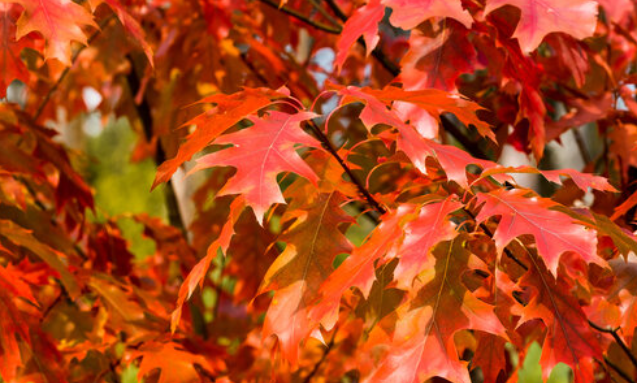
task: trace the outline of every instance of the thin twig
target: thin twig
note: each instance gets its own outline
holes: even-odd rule
[[[530,268],[521,261],[509,250],[505,246],[504,253],[517,264],[527,272]],[[484,222],[479,224],[480,227],[489,237],[493,238],[493,234],[494,235]],[[461,209],[475,221],[476,217],[468,208]]]
[[[354,174],[332,145],[328,138],[314,122],[310,120],[308,124],[319,140],[324,148],[326,150],[334,157],[366,200],[375,210],[384,215],[387,211],[371,194],[363,184]]]
[[[399,67],[392,61],[388,57],[380,48],[378,45],[372,52],[372,56],[390,73],[395,77],[399,75],[401,71]],[[364,40],[361,36],[357,41],[364,46],[365,46]]]
[[[337,17],[343,21],[347,21],[347,15],[342,11],[338,5],[334,0],[326,0],[326,2],[330,8],[335,14]]]
[[[326,9],[322,7],[318,1],[319,0],[310,0],[310,2],[317,11],[322,15],[333,25],[341,27],[338,21],[338,20],[333,17]]]
[[[633,383],[637,383],[634,379],[631,378],[629,374],[624,371],[618,366],[611,362],[609,358],[605,356],[604,355],[604,359],[605,363],[619,375],[628,382]]]
[[[488,159],[488,156],[480,149],[478,145],[467,138],[448,118],[441,116],[445,128],[456,140],[462,144],[473,157],[484,159]],[[279,4],[274,0],[258,0],[264,3],[300,20],[315,28],[325,31],[329,33],[339,34],[343,31],[341,26],[330,27],[324,24],[313,21],[306,16],[295,10],[284,7],[279,7]],[[399,67],[391,60],[378,45],[371,53],[374,58],[390,73],[395,77],[399,75],[401,71]],[[347,17],[333,0],[328,0],[327,3],[333,11],[343,22],[347,21]],[[361,36],[357,41],[361,46],[366,47],[364,39]]]
[[[87,44],[82,46],[72,55],[71,64],[70,66],[66,67],[52,87],[49,90],[38,107],[36,111],[33,116],[33,121],[37,121],[37,120],[44,110],[49,101],[52,96],[57,90],[62,82],[66,77],[69,73],[72,67],[73,67],[82,51],[90,45],[98,36],[101,33],[102,29],[106,27],[108,23],[115,18],[115,13],[113,13],[100,22],[99,29],[94,32],[87,40]]]
[[[277,1],[271,0],[258,0],[261,2],[269,6],[289,15],[294,17],[303,22],[317,29],[328,33],[335,34],[340,34],[343,29],[340,27],[334,27],[312,20],[303,14],[293,9],[288,8],[284,6],[280,8]]]
[[[307,375],[303,381],[303,383],[310,383],[311,379],[318,371],[320,367],[327,357],[327,356],[331,350],[332,350],[335,343],[335,339],[338,331],[338,328],[336,328],[332,337],[326,348],[323,353],[321,358],[314,366],[311,372]]]
[[[444,114],[440,116],[442,127],[468,151],[473,157],[481,159],[490,160],[489,156],[479,147],[478,143],[473,141],[461,132],[458,126],[450,119],[448,115]]]
[[[625,343],[621,338],[618,333],[619,328],[611,329],[602,327],[589,320],[588,322],[591,327],[596,330],[600,332],[611,334],[611,335],[623,351],[628,357],[633,365],[637,368],[637,359]]]
[[[279,7],[279,4],[274,0],[259,0],[259,1],[293,17],[317,29],[333,34],[340,34],[342,31],[342,26],[336,26],[332,27],[322,23],[313,20],[301,13],[295,10],[285,7]],[[395,63],[391,61],[378,45],[372,52],[372,56],[390,73],[394,76],[398,76],[400,73],[400,68]],[[332,9],[339,9],[335,11],[336,15],[343,21],[347,20],[346,16],[335,3],[329,4]],[[356,41],[364,47],[366,47],[365,40],[361,37]]]
[[[64,290],[62,290],[57,296],[54,300],[41,314],[40,318],[40,322],[44,321],[48,315],[57,304],[62,301],[63,293],[64,295]]]

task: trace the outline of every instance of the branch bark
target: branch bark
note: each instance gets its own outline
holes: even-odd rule
[[[589,320],[588,322],[591,327],[599,332],[611,334],[613,338],[630,360],[634,367],[637,368],[637,359],[635,356],[626,344],[621,338],[618,333],[619,328],[611,329],[602,327]]]
[[[384,215],[387,211],[373,196],[367,189],[363,183],[358,179],[340,156],[332,145],[328,138],[313,121],[309,121],[308,124],[324,147],[337,161],[365,199],[375,210]]]
[[[180,211],[174,186],[171,180],[166,183],[165,194],[165,200],[168,213],[169,223],[180,230],[186,239],[186,228]],[[141,121],[145,137],[148,143],[153,139],[153,123],[150,105],[146,97],[143,97],[140,104],[135,106]],[[141,86],[141,82],[135,67],[134,61],[129,55],[128,59],[132,68],[126,78],[131,92],[133,98],[139,91]],[[157,166],[161,165],[166,159],[166,155],[159,139],[157,141],[154,160]]]

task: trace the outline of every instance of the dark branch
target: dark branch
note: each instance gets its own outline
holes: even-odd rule
[[[527,272],[530,268],[517,258],[510,250],[505,247],[504,249],[504,253],[517,264]],[[489,237],[493,238],[493,234],[486,224],[480,222],[479,226]],[[461,209],[475,221],[476,217],[468,208]]]
[[[338,20],[333,17],[326,9],[321,6],[318,0],[310,0],[310,2],[316,10],[328,20],[331,24],[336,26],[340,26]]]
[[[387,211],[384,207],[380,205],[363,184],[354,174],[332,145],[328,138],[313,121],[309,121],[308,124],[319,140],[324,148],[326,150],[334,157],[366,200],[375,210],[382,214],[386,213]]]
[[[334,0],[326,0],[326,2],[330,8],[339,19],[343,22],[347,20],[347,16],[340,8],[336,3]]]
[[[168,212],[169,223],[180,230],[186,239],[186,228],[180,212],[175,190],[171,180],[166,183],[165,195],[165,199]],[[144,96],[140,104],[135,106],[141,122],[146,140],[149,142],[153,139],[153,123],[150,104]],[[132,99],[139,91],[141,86],[141,82],[134,65],[134,61],[129,55],[128,59],[131,65],[131,69],[126,78],[130,89]],[[160,140],[158,138],[155,150],[155,162],[158,167],[166,160],[166,156]]]
[[[605,356],[604,357],[604,362],[619,375],[628,382],[633,383],[637,383],[634,379],[631,378],[629,374],[624,371],[618,366],[611,362],[609,358]]]
[[[637,368],[637,359],[625,343],[621,338],[618,333],[619,328],[612,329],[599,326],[593,322],[589,320],[588,322],[591,327],[596,330],[600,332],[610,334],[623,351],[628,357],[633,365]]]
[[[323,353],[321,358],[314,366],[311,372],[307,375],[303,381],[303,383],[308,383],[310,382],[312,377],[317,373],[320,367],[327,357],[327,356],[331,350],[332,350],[335,343],[335,339],[337,334],[338,328],[336,328],[332,337],[326,348]]]
[[[342,30],[341,26],[337,27],[333,27],[313,20],[301,13],[293,9],[288,8],[284,6],[280,8],[278,2],[274,0],[258,0],[261,2],[284,13],[296,18],[301,21],[316,29],[329,33],[334,34],[340,34]]]
[[[440,116],[442,125],[446,132],[447,132],[463,146],[473,157],[481,159],[490,160],[489,156],[479,147],[478,143],[471,140],[466,135],[462,133],[460,129],[448,115],[444,114]]]

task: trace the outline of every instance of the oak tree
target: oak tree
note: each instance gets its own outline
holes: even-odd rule
[[[393,382],[522,382],[534,347],[541,347],[539,366],[543,380],[560,364],[575,383],[637,381],[637,239],[634,234],[637,181],[637,2],[628,0],[1,0],[0,111],[0,381],[5,382]],[[166,210],[110,215],[99,203],[102,198],[87,171],[87,163],[98,162],[67,137],[90,114],[107,126],[114,119],[126,120],[137,138],[132,150],[113,153],[124,161],[151,160],[157,170],[153,184],[143,185],[149,196],[161,193]],[[152,255],[137,255],[121,220],[132,220],[154,244]],[[530,161],[512,164],[512,151]],[[129,190],[110,191],[126,200]],[[532,175],[534,183],[521,182],[520,175]],[[191,218],[184,212],[189,203],[195,208]]]

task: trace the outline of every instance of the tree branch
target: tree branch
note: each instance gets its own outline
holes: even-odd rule
[[[180,230],[186,239],[186,228],[180,212],[175,190],[171,180],[166,182],[165,196],[165,200],[168,213],[169,223]],[[153,137],[153,123],[151,111],[151,107],[146,97],[143,97],[140,104],[135,106],[141,121],[145,137],[147,142],[151,141]],[[131,66],[131,70],[126,77],[131,93],[131,97],[134,98],[141,88],[141,82],[134,65],[134,60],[129,56],[127,56]],[[166,155],[159,139],[157,141],[154,160],[157,166],[161,165],[166,159]]]
[[[359,191],[371,206],[377,211],[384,215],[387,211],[371,194],[363,184],[354,174],[337,152],[335,148],[332,145],[328,138],[313,121],[309,120],[308,124],[313,132],[314,132],[324,148],[326,150],[334,157],[345,172],[356,186]]]
[[[332,350],[335,343],[335,339],[338,331],[338,328],[336,328],[332,337],[322,355],[320,360],[315,364],[311,372],[307,375],[303,381],[303,383],[310,383],[311,379],[318,371],[320,367],[325,360],[330,351]]]
[[[342,11],[338,5],[334,0],[326,0],[326,2],[330,8],[335,14],[338,18],[342,20],[343,22],[347,20],[347,15]]]
[[[466,151],[476,158],[490,160],[489,156],[479,147],[478,143],[471,140],[464,134],[463,134],[458,126],[452,121],[448,115],[444,114],[440,116],[442,126],[447,132],[466,149]]]
[[[340,34],[343,28],[339,27],[332,27],[328,25],[318,22],[312,20],[308,17],[301,13],[293,9],[288,8],[284,6],[280,8],[278,2],[274,0],[257,0],[279,11],[294,17],[303,22],[314,28],[328,33],[335,34]]]
[[[521,261],[509,250],[505,246],[504,253],[517,264],[527,272],[530,268]],[[489,237],[493,238],[493,232],[487,227],[485,223],[480,223],[479,226]],[[467,208],[463,208],[462,210],[473,219],[477,223],[475,215]]]
[[[321,6],[318,0],[310,0],[310,2],[317,11],[322,15],[333,25],[341,27],[340,26],[338,20],[333,17],[326,9]]]
[[[588,321],[589,325],[594,329],[600,332],[610,334],[623,351],[628,357],[635,368],[637,368],[637,359],[632,352],[621,338],[618,333],[619,328],[611,329],[602,327],[589,320]]]
[[[605,356],[604,357],[604,362],[619,375],[628,382],[631,383],[637,383],[635,380],[631,378],[629,374],[624,371],[618,366],[611,362],[609,358]]]

